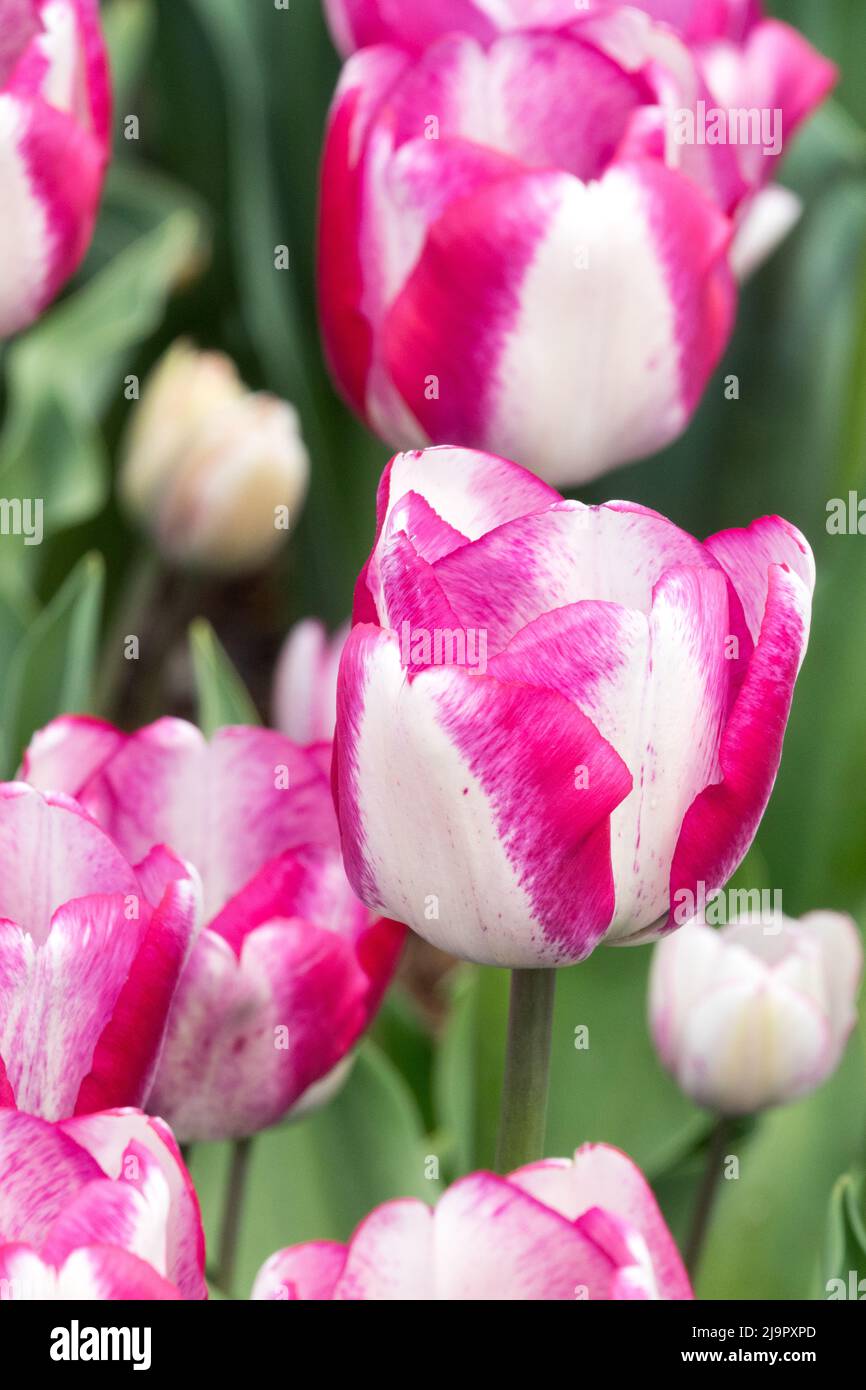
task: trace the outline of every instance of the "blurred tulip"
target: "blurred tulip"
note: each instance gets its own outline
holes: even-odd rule
[[[379,484],[377,541],[357,585],[354,628],[344,650],[338,681],[335,783],[346,868],[356,893],[371,907],[408,924],[436,946],[470,960],[513,967],[560,966],[586,957],[601,940],[642,940],[676,924],[672,907],[681,891],[721,886],[747,853],[773,787],[796,677],[807,645],[814,574],[813,554],[798,530],[776,516],[698,542],[656,512],[623,501],[592,508],[567,501],[518,465],[466,450],[442,449],[396,456]]]
[[[0,0],[0,301],[0,336],[8,335],[27,325],[46,307],[77,268],[90,244],[110,148],[111,98],[108,69],[96,0]]]
[[[345,1060],[374,1015],[394,969],[405,932],[394,923],[374,920],[350,890],[342,866],[328,772],[330,748],[321,745],[305,751],[275,732],[243,727],[221,729],[208,742],[192,724],[166,718],[129,736],[96,721],[64,717],[37,734],[26,756],[23,773],[30,781],[74,794],[125,854],[136,856],[162,840],[178,848],[201,874],[206,925],[192,951],[171,1010],[166,1041],[149,1108],[165,1117],[181,1141],[245,1136],[326,1099],[345,1076]]]
[[[199,1300],[207,1297],[204,1275],[204,1238],[196,1194],[168,1126],[135,1110],[123,1109],[82,1116],[54,1124],[26,1114],[0,1110],[0,1300]]]
[[[220,353],[200,352],[182,340],[167,351],[149,378],[131,424],[120,475],[120,490],[128,510],[152,533],[160,550],[170,562],[227,574],[248,572],[264,565],[286,537],[304,500],[310,464],[295,410],[289,404],[265,393],[251,393],[244,387],[231,360]]]
[[[379,1207],[357,1229],[348,1247],[323,1240],[280,1251],[267,1261],[254,1281],[253,1300],[425,1300],[524,1301],[692,1299],[692,1290],[675,1245],[649,1187],[639,1170],[622,1152],[604,1145],[586,1145],[570,1160],[543,1160],[503,1177],[477,1172],[456,1182],[432,1209],[419,1200],[396,1200]]]
[[[96,823],[66,796],[45,795],[21,783],[0,783],[0,1107],[14,1107],[53,1121],[116,1105],[143,1105],[150,1091],[165,1032],[168,1013],[195,926],[197,892],[185,866],[155,840],[136,867]]]
[[[748,1114],[795,1099],[815,1089],[836,1069],[854,1025],[864,952],[853,920],[833,912],[814,912],[797,921],[782,916],[771,922],[736,922],[717,931],[696,919],[655,948],[650,985],[650,1025],[658,1055],[686,1094],[700,1104],[726,1115]]]
[[[361,2],[332,5],[332,19],[345,47],[369,43],[346,64],[332,107],[322,172],[319,307],[332,372],[350,405],[388,442],[402,446],[458,442],[520,459],[552,483],[578,484],[666,445],[685,428],[730,336],[736,297],[729,252],[739,272],[749,271],[792,223],[791,197],[756,201],[778,161],[762,146],[706,137],[700,122],[730,95],[787,137],[831,87],[836,72],[791,29],[773,22],[750,25],[742,7],[695,11],[683,34],[632,7],[602,4],[578,15],[571,1],[506,5],[497,29],[487,7],[468,0],[412,5]],[[670,4],[651,9],[688,20],[689,6]]]
[[[316,620],[308,619],[296,624],[289,633],[280,652],[275,673],[273,697],[273,721],[276,728],[301,745],[332,740],[336,715],[336,684],[340,659],[350,627],[346,623],[330,639],[324,626]]]

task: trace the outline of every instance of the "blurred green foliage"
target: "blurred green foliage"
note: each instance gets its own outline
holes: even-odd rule
[[[1,352],[0,495],[46,497],[46,543],[31,549],[9,536],[0,544],[0,761],[11,776],[31,731],[59,711],[90,709],[104,597],[110,619],[126,583],[134,542],[111,496],[111,473],[130,407],[125,390],[180,333],[233,354],[249,384],[283,394],[298,404],[313,459],[313,488],[297,534],[270,576],[242,593],[204,595],[191,643],[195,697],[203,726],[258,717],[245,685],[266,714],[269,662],[288,623],[309,612],[340,622],[372,536],[376,482],[388,453],[336,400],[323,363],[315,318],[316,171],[326,111],[339,67],[316,0],[300,0],[288,10],[230,0],[111,0],[104,8],[112,52],[118,129],[115,158],[94,245],[76,281],[43,320]],[[802,527],[815,548],[819,572],[811,649],[797,691],[780,777],[756,847],[740,876],[744,885],[781,887],[791,916],[822,906],[866,913],[866,538],[827,535],[826,503],[866,484],[866,12],[861,0],[782,0],[774,6],[843,66],[840,90],[798,141],[783,175],[806,201],[796,233],[743,292],[738,330],[690,431],[665,454],[622,470],[580,494],[593,502],[613,494],[654,506],[700,536],[778,510]],[[261,1260],[281,1244],[316,1237],[345,1238],[371,1205],[396,1195],[435,1196],[429,1158],[439,1161],[443,1180],[492,1161],[505,1027],[507,978],[499,971],[465,969],[442,987],[435,1028],[399,990],[391,997],[344,1090],[325,1112],[257,1139],[239,1276],[244,1290]],[[741,1178],[723,1185],[701,1272],[700,1293],[723,1298],[823,1296],[824,1281],[863,1258],[863,1186],[846,1177],[866,1156],[866,1051],[859,1035],[835,1078],[814,1096],[745,1127],[735,1141]],[[645,1166],[679,1235],[688,1219],[710,1120],[680,1095],[654,1059],[644,1019],[649,949],[606,950],[559,977],[547,1151],[565,1153],[587,1138],[615,1142]],[[210,1232],[216,1233],[226,1146],[198,1146],[192,1160]],[[140,140],[124,139],[123,117],[139,116]],[[274,269],[277,245],[289,247],[290,270]],[[725,399],[724,380],[739,377],[739,400]],[[251,639],[238,610],[261,620]]]

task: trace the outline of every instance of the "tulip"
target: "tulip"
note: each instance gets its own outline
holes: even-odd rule
[[[329,640],[325,627],[315,620],[309,619],[295,625],[287,636],[278,658],[274,682],[273,703],[273,720],[276,727],[295,742],[304,745],[333,739],[336,711],[336,684],[340,659],[349,629],[348,623],[342,627]]]
[[[579,484],[669,443],[684,430],[729,339],[737,300],[732,269],[748,272],[792,223],[791,199],[774,189],[757,198],[776,163],[761,151],[702,139],[695,122],[735,90],[754,106],[779,108],[786,137],[832,85],[835,70],[785,25],[757,24],[739,44],[732,14],[696,43],[633,7],[605,4],[578,15],[570,2],[507,6],[498,31],[485,7],[467,0],[413,6],[357,1],[331,7],[344,47],[367,43],[344,68],[331,112],[322,171],[319,304],[325,345],[335,379],[348,402],[386,441],[401,447],[454,441],[523,460],[552,484]]]
[[[91,241],[110,145],[111,98],[106,55],[95,0],[0,0],[0,248],[0,338],[16,332],[37,317],[78,267]]]
[[[54,1121],[118,1105],[143,1105],[150,1091],[165,1032],[169,1009],[196,922],[197,891],[186,866],[156,840],[140,858],[129,859],[79,805],[61,795],[45,795],[21,783],[0,783],[0,1107],[13,1107]]]
[[[244,387],[231,360],[220,353],[201,353],[182,341],[168,350],[150,377],[132,421],[121,467],[120,488],[127,509],[152,535],[167,561],[229,575],[253,570],[266,564],[285,538],[305,495],[310,467],[296,411],[289,404],[265,393],[251,393]]]
[[[356,588],[355,625],[344,650],[339,678],[334,781],[349,882],[368,907],[408,924],[433,944],[469,960],[513,967],[559,966],[585,958],[600,941],[642,941],[676,924],[677,894],[721,887],[748,851],[774,784],[794,685],[807,644],[814,574],[812,552],[795,527],[773,516],[699,542],[654,511],[622,501],[591,508],[566,500],[518,465],[467,450],[445,448],[396,456],[379,484],[377,541]]]
[[[845,915],[824,911],[809,914],[798,921],[777,914],[766,921],[736,921],[717,931],[696,919],[654,948],[649,1007],[652,1036],[660,1058],[684,1092],[696,1102],[724,1115],[750,1114],[804,1096],[824,1082],[837,1067],[856,1020],[856,1004],[863,964],[863,951],[855,924]]]
[[[196,1300],[206,1298],[203,1232],[196,1195],[169,1128],[133,1109],[116,1109],[54,1123],[26,1114],[0,1110],[0,1300]]]
[[[394,923],[374,920],[350,890],[343,871],[328,774],[329,748],[319,745],[306,752],[278,733],[243,727],[220,729],[209,742],[192,724],[167,718],[127,736],[99,721],[63,717],[37,734],[26,756],[22,775],[41,786],[48,784],[75,795],[124,853],[135,856],[164,839],[196,867],[202,882],[205,922],[179,984],[149,1108],[167,1119],[180,1142],[244,1136],[326,1100],[345,1075],[348,1056],[375,1013],[395,967],[404,931]]]
[[[329,1242],[316,1242],[280,1251],[263,1264],[251,1292],[254,1300],[574,1300],[692,1299],[693,1294],[677,1250],[650,1189],[638,1168],[621,1152],[605,1145],[584,1145],[571,1160],[541,1160],[502,1177],[478,1171],[456,1182],[432,1209],[419,1200],[390,1201],[372,1212],[356,1231],[348,1247]]]

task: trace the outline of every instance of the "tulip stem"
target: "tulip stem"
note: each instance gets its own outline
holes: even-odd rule
[[[685,1252],[686,1267],[693,1282],[697,1274],[716,1198],[728,1147],[733,1134],[733,1125],[728,1117],[718,1116],[707,1146],[705,1168],[698,1192]]]
[[[220,1290],[228,1297],[233,1296],[235,1262],[252,1146],[252,1137],[246,1137],[233,1141],[229,1172],[227,1182],[215,1282]]]
[[[555,969],[514,969],[511,974],[511,985],[505,1069],[496,1160],[498,1171],[505,1172],[543,1157],[556,973]]]

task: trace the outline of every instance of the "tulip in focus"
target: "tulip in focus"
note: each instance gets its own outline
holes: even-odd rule
[[[769,186],[783,142],[827,94],[836,70],[786,25],[761,21],[754,6],[664,4],[575,6],[572,0],[518,0],[494,7],[476,0],[406,4],[379,0],[332,0],[332,23],[345,51],[365,44],[346,63],[331,110],[322,172],[319,310],[332,373],[348,402],[387,442],[401,447],[457,442],[522,460],[552,484],[579,484],[668,444],[685,429],[730,337],[737,300],[732,270],[749,271],[792,224],[791,196]],[[714,114],[722,121],[723,142],[715,138]]]
[[[343,625],[330,639],[323,624],[313,619],[307,619],[296,624],[289,633],[279,654],[274,681],[273,702],[273,721],[276,728],[301,745],[333,740],[336,711],[336,686],[340,659],[349,631],[349,624]]]
[[[111,97],[106,54],[100,27],[97,0],[0,0],[0,339],[34,321],[77,268],[90,244],[110,148]]]
[[[655,948],[650,985],[650,1026],[659,1057],[685,1093],[699,1104],[725,1115],[749,1114],[805,1096],[824,1082],[837,1067],[857,1017],[856,1006],[863,966],[863,952],[857,927],[849,917],[827,911],[811,913],[797,921],[782,916],[770,923],[736,922],[717,931],[696,919]]]
[[[178,342],[165,354],[149,378],[129,430],[120,477],[121,494],[129,511],[151,534],[169,562],[230,575],[251,571],[265,565],[285,539],[303,502],[309,476],[309,461],[295,408],[271,395],[247,391],[230,359],[219,352],[199,352],[187,342]]]
[[[64,795],[43,794],[21,783],[0,783],[0,1107],[12,1107],[54,1121],[118,1105],[143,1105],[149,1096],[164,1037],[169,1010],[190,944],[196,916],[197,891],[186,866],[156,839],[142,855],[129,859],[81,807]]]
[[[699,542],[653,510],[623,501],[592,508],[566,500],[518,465],[468,450],[442,448],[396,456],[379,484],[377,540],[356,588],[355,625],[344,650],[339,676],[334,778],[345,861],[350,882],[369,908],[405,922],[434,945],[469,960],[512,967],[562,966],[586,957],[600,941],[642,941],[678,925],[672,907],[681,892],[723,886],[749,848],[773,788],[795,682],[808,640],[815,563],[808,545],[793,525],[772,516]]]
[[[0,1110],[0,1300],[198,1300],[206,1298],[203,1231],[195,1192],[168,1126],[135,1110],[119,1109],[53,1123],[22,1113]]]
[[[128,736],[99,720],[60,718],[36,735],[26,756],[23,775],[40,786],[58,787],[75,796],[123,853],[136,857],[161,840],[171,844],[200,872],[205,922],[180,981],[169,1018],[167,1039],[148,1108],[166,1118],[180,1142],[245,1136],[327,1099],[345,1075],[348,1056],[373,1017],[395,967],[404,933],[396,923],[374,919],[351,892],[342,865],[328,773],[330,750],[326,745],[303,750],[277,732],[241,727],[219,729],[209,742],[191,723],[165,718]]]
[[[692,1299],[692,1291],[678,1252],[649,1187],[639,1170],[622,1152],[604,1145],[585,1145],[569,1160],[542,1160],[502,1177],[482,1171],[455,1182],[432,1210],[420,1200],[395,1200],[375,1209],[357,1229],[348,1247],[324,1240],[279,1251],[260,1269],[251,1296],[257,1300],[431,1300],[524,1301]]]

